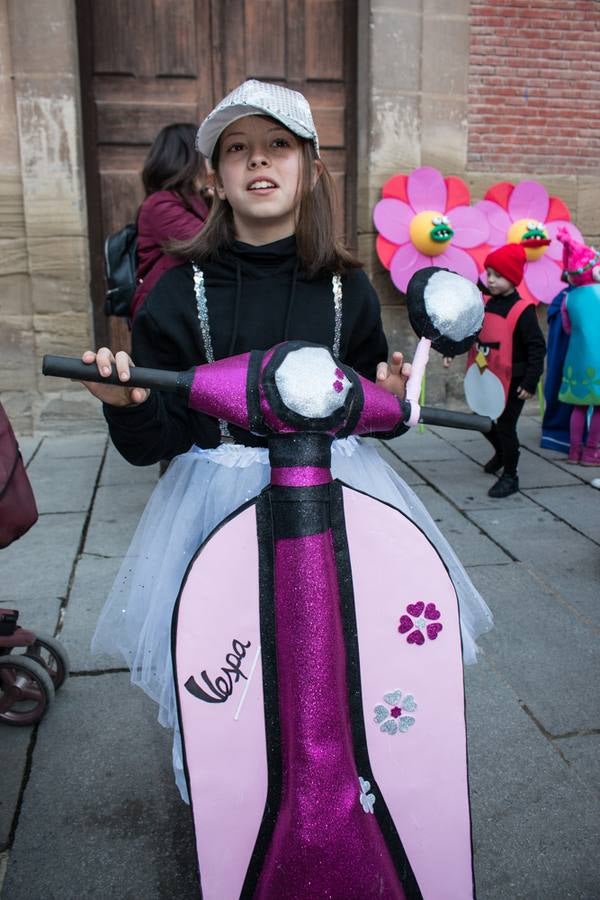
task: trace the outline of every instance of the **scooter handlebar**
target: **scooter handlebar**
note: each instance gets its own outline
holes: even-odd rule
[[[132,387],[151,388],[187,397],[193,381],[194,369],[185,372],[175,372],[135,366],[130,369],[130,379],[125,383],[120,380],[114,365],[110,376],[101,376],[95,363],[85,363],[78,358],[47,355],[43,359],[42,371],[44,375],[66,378],[73,380],[93,382]],[[426,424],[487,432],[491,429],[492,421],[488,417],[467,413],[424,406],[420,410],[419,422]]]
[[[131,367],[129,380],[125,382],[121,381],[118,375],[116,365],[112,365],[112,373],[108,376],[102,376],[94,363],[85,363],[77,358],[59,356],[45,355],[43,358],[42,371],[44,375],[59,377],[75,380],[132,387],[151,388],[171,393],[179,393],[186,396],[189,391],[193,370],[186,372],[175,372],[151,368],[137,367]]]

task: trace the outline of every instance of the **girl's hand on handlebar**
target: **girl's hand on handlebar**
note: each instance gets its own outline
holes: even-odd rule
[[[387,391],[396,395],[401,399],[405,399],[406,388],[406,384],[411,372],[411,365],[404,362],[404,358],[402,352],[393,352],[390,364],[384,363],[379,363],[377,367],[376,383]]]
[[[111,368],[114,363],[123,385],[106,384],[91,382],[82,382],[87,389],[98,399],[107,404],[120,407],[138,405],[144,402],[150,394],[149,389],[126,387],[130,376],[130,367],[135,366],[126,352],[118,351],[115,357],[108,348],[104,347],[95,352],[88,350],[83,353],[82,360],[88,364],[95,363],[100,375],[107,377],[111,374]]]

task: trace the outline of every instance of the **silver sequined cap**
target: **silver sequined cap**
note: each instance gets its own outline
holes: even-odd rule
[[[312,141],[315,148],[316,155],[319,156],[319,142],[308,101],[301,93],[282,86],[251,79],[237,87],[218,104],[202,123],[197,133],[196,144],[197,150],[210,160],[218,140],[225,128],[234,121],[248,115],[266,115],[278,121],[297,136]]]

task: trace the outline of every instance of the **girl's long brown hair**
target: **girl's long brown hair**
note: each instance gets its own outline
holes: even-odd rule
[[[295,233],[298,258],[302,272],[309,278],[328,273],[341,273],[363,266],[343,245],[336,237],[335,225],[336,192],[333,180],[325,165],[314,187],[313,183],[315,154],[312,142],[297,138],[300,142],[301,164],[302,173],[299,186],[300,200],[297,213]],[[218,259],[221,251],[230,248],[235,238],[233,211],[228,201],[220,199],[215,193],[209,217],[198,235],[188,241],[170,242],[168,251],[201,263]],[[218,148],[213,158],[217,164],[214,168],[218,174]]]

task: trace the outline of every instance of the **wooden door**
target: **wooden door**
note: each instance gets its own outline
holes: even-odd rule
[[[176,0],[77,0],[83,121],[95,334],[98,343],[108,342],[113,350],[129,347],[129,334],[124,321],[112,318],[107,321],[103,311],[104,285],[102,250],[104,237],[133,219],[143,196],[140,173],[148,147],[161,126],[174,122],[200,122],[220,98],[248,77],[281,83],[303,92],[311,103],[325,161],[335,178],[340,199],[340,231],[350,245],[355,245],[355,154],[356,8],[354,0]]]

